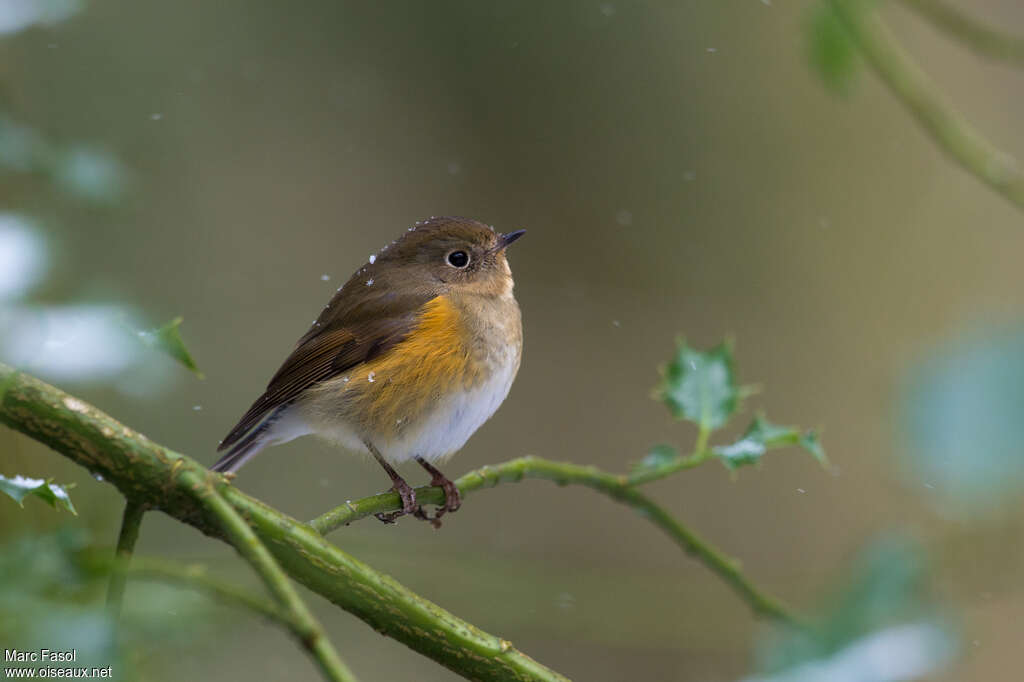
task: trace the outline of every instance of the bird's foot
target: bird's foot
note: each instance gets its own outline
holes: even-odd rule
[[[431,485],[442,487],[445,493],[446,498],[443,508],[445,512],[456,512],[461,506],[461,495],[458,489],[453,482],[443,475],[435,477],[431,480]]]
[[[382,512],[374,515],[385,524],[394,524],[399,517],[409,514],[418,515],[420,508],[416,503],[416,498],[415,491],[400,477],[396,477],[393,483],[391,490],[399,494],[402,504],[402,509],[395,511],[386,513]]]
[[[426,513],[420,505],[413,515],[420,520],[428,521],[436,529],[441,527],[441,518],[445,513],[457,511],[461,506],[461,495],[454,483],[435,468],[431,466],[428,471],[432,469],[431,485],[441,487],[445,493],[445,503],[437,508],[432,516]]]

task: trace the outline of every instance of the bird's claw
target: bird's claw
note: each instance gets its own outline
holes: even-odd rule
[[[382,522],[388,524],[394,524],[399,517],[409,514],[416,515],[421,508],[417,505],[415,492],[403,479],[399,478],[395,480],[391,490],[399,495],[403,505],[401,510],[386,513],[384,512],[376,513],[375,517]]]
[[[461,495],[452,481],[443,476],[438,477],[436,476],[431,480],[431,485],[441,487],[445,492],[445,503],[436,508],[434,515],[430,515],[424,510],[422,506],[418,506],[413,515],[418,519],[430,522],[435,529],[441,528],[442,523],[440,519],[445,513],[457,511],[461,506]]]

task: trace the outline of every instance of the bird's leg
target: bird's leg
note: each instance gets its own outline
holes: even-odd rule
[[[415,492],[407,483],[383,457],[374,445],[368,441],[363,442],[392,480],[391,490],[399,494],[403,506],[401,510],[388,513],[375,513],[376,518],[385,523],[395,523],[396,519],[404,515],[417,512],[417,508]]]
[[[428,520],[436,529],[441,526],[440,518],[447,512],[455,512],[461,507],[461,496],[455,484],[433,465],[418,455],[415,460],[432,476],[430,485],[442,487],[445,493],[445,504],[437,508],[433,517],[428,516],[419,506],[414,516],[423,520]]]

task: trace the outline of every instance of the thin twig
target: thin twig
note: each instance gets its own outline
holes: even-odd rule
[[[963,168],[1020,208],[1024,210],[1024,177],[1013,157],[997,148],[985,138],[948,104],[926,75],[896,42],[876,13],[861,0],[828,0],[829,5],[865,58],[892,93],[911,113],[944,151]]]
[[[628,477],[610,474],[594,467],[527,456],[493,466],[486,466],[460,477],[455,483],[462,495],[503,483],[520,481],[526,478],[550,480],[560,485],[577,484],[596,490],[633,509],[656,525],[684,550],[696,558],[727,583],[756,613],[793,625],[802,626],[804,621],[779,600],[761,591],[742,573],[739,561],[725,555],[675,519],[662,508],[635,488]],[[401,509],[401,502],[397,494],[390,492],[348,502],[310,521],[309,525],[323,534],[376,513]],[[439,504],[444,502],[444,492],[440,487],[424,486],[416,489],[417,500],[425,504]],[[701,462],[692,457],[684,458],[691,466]]]
[[[290,630],[302,627],[288,612],[275,603],[249,593],[230,582],[213,577],[209,574],[206,566],[199,564],[183,564],[151,557],[133,556],[130,565],[115,559],[92,557],[87,558],[87,565],[94,570],[120,571],[129,580],[159,581],[205,593],[223,603],[250,611]]]
[[[628,484],[633,485],[639,485],[661,479],[677,472],[694,468],[703,464],[713,458],[715,453],[708,449],[704,440],[704,449],[700,449],[689,455],[676,457],[663,463],[632,473],[628,476]]]
[[[138,537],[142,519],[145,511],[145,505],[127,498],[116,549],[115,556],[118,566],[123,567],[128,566]],[[126,583],[125,575],[123,570],[115,570],[111,572],[107,596],[107,606],[114,620],[119,617]]]
[[[964,44],[974,52],[984,57],[999,59],[1024,66],[1024,37],[1006,33],[986,24],[962,10],[942,0],[902,0],[904,4],[938,28]]]
[[[355,682],[356,678],[337,653],[323,631],[321,626],[303,601],[285,573],[251,528],[239,514],[219,493],[207,478],[190,471],[184,474],[184,479],[192,488],[197,499],[216,517],[225,533],[237,550],[255,569],[273,596],[294,620],[293,634],[317,661],[325,677],[336,682]]]

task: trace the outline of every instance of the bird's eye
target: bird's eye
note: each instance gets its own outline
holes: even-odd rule
[[[456,250],[447,255],[447,262],[453,267],[461,269],[466,267],[469,263],[470,259],[468,253],[462,250]]]

